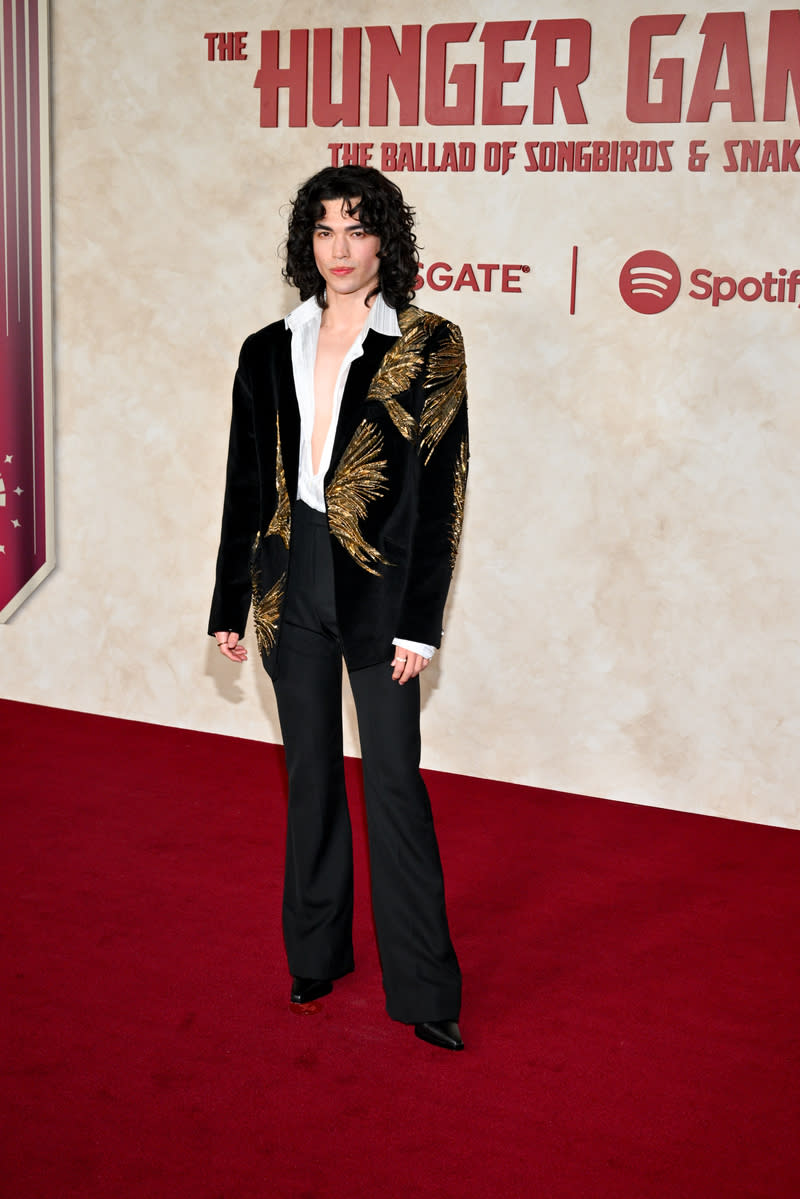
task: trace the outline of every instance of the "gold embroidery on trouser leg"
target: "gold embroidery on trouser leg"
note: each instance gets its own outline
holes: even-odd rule
[[[279,428],[276,432],[276,483],[277,505],[276,510],[267,529],[267,535],[278,535],[288,551],[290,538],[291,516],[291,508],[286,485]]]
[[[262,594],[260,572],[254,569],[252,576],[253,610],[253,621],[258,647],[261,652],[269,654],[275,645],[280,614],[285,590],[286,574],[282,575],[266,594]]]
[[[468,468],[468,449],[466,435],[462,440],[458,456],[455,463],[453,485],[452,520],[450,532],[450,560],[451,574],[454,569],[463,525],[464,507]]]
[[[386,462],[380,455],[383,448],[383,441],[380,431],[363,419],[344,453],[326,493],[327,508],[330,531],[359,565],[369,573],[378,576],[382,573],[377,566],[390,564],[377,549],[368,543],[361,532],[360,523],[366,515],[369,503],[387,491]]]
[[[426,387],[431,392],[424,405],[420,421],[421,433],[421,450],[427,464],[432,454],[454,419],[464,399],[466,388],[466,369],[464,361],[463,340],[457,326],[449,326],[451,335],[444,345],[430,354]]]

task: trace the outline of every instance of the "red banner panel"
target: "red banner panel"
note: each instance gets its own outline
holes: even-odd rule
[[[49,135],[48,104],[47,10],[45,0],[4,0],[0,38],[0,153],[2,160],[2,269],[0,277],[0,621],[5,621],[53,568],[52,422]]]

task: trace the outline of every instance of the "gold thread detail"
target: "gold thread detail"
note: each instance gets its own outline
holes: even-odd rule
[[[426,386],[430,393],[426,399],[420,419],[421,436],[421,449],[426,465],[457,414],[466,395],[466,371],[462,336],[458,328],[448,323],[449,337],[441,347],[430,353]]]
[[[360,523],[366,515],[369,502],[378,498],[387,491],[386,462],[380,455],[383,448],[383,441],[380,431],[363,419],[344,453],[326,493],[329,526],[332,533],[356,562],[369,573],[378,576],[382,573],[376,566],[391,564],[377,549],[368,543],[361,532]]]
[[[424,342],[436,326],[441,322],[441,318],[410,306],[398,315],[398,321],[402,334],[385,355],[368,391],[368,400],[378,401],[384,405],[394,425],[406,440],[415,441],[418,435],[418,421],[398,401],[395,397],[409,390],[415,376],[421,371],[424,361]]]
[[[280,537],[286,549],[289,550],[291,522],[291,507],[285,479],[285,473],[283,463],[279,424],[276,417],[276,434],[276,484],[277,506],[267,530],[267,536],[276,535]]]
[[[403,437],[410,442],[414,442],[418,434],[418,421],[393,397],[384,398],[380,396],[380,400],[383,404],[392,422]]]
[[[285,591],[286,573],[282,574],[275,584],[265,594],[261,594],[261,572],[255,569],[252,574],[253,612],[253,622],[258,646],[261,654],[269,654],[275,646],[280,615]]]
[[[468,453],[467,436],[463,437],[454,469],[452,511],[452,520],[450,532],[450,562],[451,574],[454,569],[463,525],[465,497],[468,468]]]

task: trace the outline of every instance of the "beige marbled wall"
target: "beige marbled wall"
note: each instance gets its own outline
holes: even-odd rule
[[[525,174],[521,154],[507,174],[408,174],[396,177],[418,209],[424,261],[528,263],[521,295],[423,290],[419,301],[461,322],[469,351],[473,450],[469,508],[444,648],[425,677],[425,763],[431,767],[650,804],[799,827],[797,733],[800,418],[795,397],[800,350],[797,305],[735,302],[716,308],[687,297],[687,273],[698,266],[737,277],[800,264],[795,174],[724,174],[721,149],[724,138],[797,136],[797,122],[732,127],[722,108],[707,126],[632,127],[625,118],[626,31],[634,15],[675,10],[663,0],[549,4],[546,10],[510,0],[484,18],[584,17],[592,22],[592,71],[583,90],[590,126],[351,131],[361,140],[502,140],[645,137],[674,139],[674,170],[655,174]],[[294,304],[278,273],[285,203],[297,181],[326,163],[334,130],[258,128],[258,30],[325,24],[330,10],[312,2],[61,0],[52,6],[53,72],[58,567],[1,632],[0,694],[17,699],[253,738],[280,739],[270,687],[254,659],[238,672],[204,637],[220,509],[231,376],[241,339]],[[671,253],[684,271],[684,290],[672,309],[651,318],[630,312],[615,282],[626,257],[648,247]],[[345,8],[347,24],[482,19],[447,0],[409,7],[353,1]],[[204,31],[249,30],[249,62],[208,64]],[[769,5],[746,5],[757,112],[762,92]],[[694,6],[680,34],[658,50],[687,57],[687,89],[700,52],[703,7]],[[684,169],[688,141],[705,135],[713,157],[704,175]],[[568,316],[570,255],[579,246],[577,311]],[[531,69],[506,101],[526,102]],[[479,60],[472,45],[455,58]]]

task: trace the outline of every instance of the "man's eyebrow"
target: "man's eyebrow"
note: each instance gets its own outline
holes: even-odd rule
[[[346,226],[344,231],[348,231],[360,229],[363,229],[363,224],[357,220],[353,224]],[[314,228],[329,231],[333,231],[331,226],[328,225],[321,221],[315,222]]]

